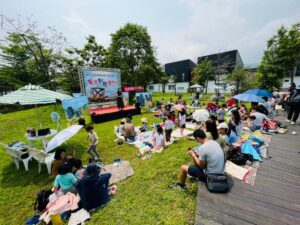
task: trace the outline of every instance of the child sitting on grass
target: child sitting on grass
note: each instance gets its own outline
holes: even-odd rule
[[[148,125],[147,118],[142,118],[141,120],[143,124],[143,125],[140,129],[141,132],[145,132],[148,131]]]
[[[82,161],[78,159],[77,159],[75,160],[74,161],[73,166],[75,167],[75,171],[73,173],[77,179],[81,179],[84,175],[85,169],[82,164]]]

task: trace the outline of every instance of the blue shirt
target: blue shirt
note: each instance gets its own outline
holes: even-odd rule
[[[67,190],[73,187],[77,181],[77,178],[71,173],[66,173],[68,174],[61,175],[57,175],[54,182],[54,187],[61,187],[61,189],[66,190]]]
[[[229,137],[229,142],[228,140],[229,144],[231,144],[236,143],[238,140],[238,138],[235,132],[233,131],[231,131]]]

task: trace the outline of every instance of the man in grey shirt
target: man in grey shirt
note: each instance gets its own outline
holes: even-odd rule
[[[187,173],[191,176],[199,178],[201,181],[205,181],[205,173],[224,173],[224,155],[223,151],[218,143],[212,140],[207,139],[206,135],[204,131],[200,129],[194,131],[193,135],[195,139],[198,143],[202,144],[197,151],[189,149],[189,153],[192,158],[195,165],[190,166],[184,165],[181,166],[180,175],[180,182],[172,185],[177,188],[186,189],[186,183]]]

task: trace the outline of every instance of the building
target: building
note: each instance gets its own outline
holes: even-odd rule
[[[166,74],[170,77],[169,81],[165,86],[165,92],[168,93],[184,93],[188,92],[188,91],[192,77],[192,71],[195,66],[196,68],[196,64],[192,61],[189,59],[185,59],[187,60],[184,60],[168,63],[164,65],[164,69]],[[162,92],[163,88],[162,89],[162,84],[154,83],[147,86],[147,90],[153,92]]]
[[[197,63],[199,64],[203,62],[206,59],[212,62],[212,63],[214,70],[214,74],[217,75],[221,75],[230,73],[238,66],[244,66],[244,64],[238,50],[233,50],[229,51],[223,52],[198,57]]]

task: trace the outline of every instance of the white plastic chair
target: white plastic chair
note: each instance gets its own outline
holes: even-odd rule
[[[54,160],[54,153],[50,154],[48,154],[45,152],[41,150],[31,149],[29,149],[28,152],[31,157],[35,159],[38,163],[38,171],[40,174],[41,170],[41,165],[44,164],[47,166],[48,173],[51,174],[51,169],[52,163]]]
[[[28,168],[29,160],[31,160],[31,156],[28,157],[24,159],[23,159],[20,157],[28,152],[23,152],[22,153],[21,148],[15,147],[9,147],[9,146],[2,143],[0,143],[0,144],[6,151],[11,157],[12,160],[15,164],[18,171],[19,169],[19,162],[22,161],[24,165],[26,171],[28,171]]]

